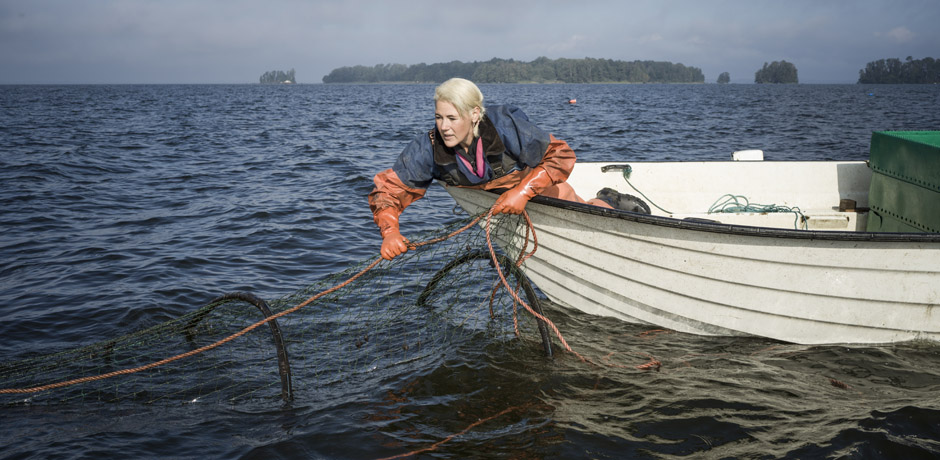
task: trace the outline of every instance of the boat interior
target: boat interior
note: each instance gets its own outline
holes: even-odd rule
[[[597,192],[606,186],[637,197],[648,203],[653,215],[682,219],[771,228],[842,231],[866,231],[869,191],[872,173],[866,161],[763,161],[760,151],[735,152],[732,161],[684,162],[606,162],[578,163],[568,180],[580,197],[587,200],[595,197]]]

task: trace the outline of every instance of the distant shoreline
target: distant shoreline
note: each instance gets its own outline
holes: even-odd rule
[[[440,82],[346,82],[340,83],[302,82],[286,85],[282,84],[278,85],[262,84],[255,82],[201,83],[62,83],[0,83],[0,87],[27,86],[166,86],[176,85],[203,86],[221,85],[238,86],[290,87],[295,86],[331,86],[354,85],[436,85]],[[647,82],[643,83],[631,82],[594,82],[578,83],[556,82],[505,82],[501,83],[479,83],[483,85],[623,85],[680,85],[751,86],[760,85],[752,82],[733,82],[725,84],[718,84],[714,82],[677,83],[659,82]],[[764,84],[759,86],[778,86],[841,85],[868,86],[935,86],[939,83],[861,83],[850,81],[844,82],[803,82],[788,85]]]
[[[657,84],[670,85],[696,85],[711,84],[706,82],[640,82],[620,81],[580,82],[576,83],[566,82],[549,82],[526,81],[522,82],[481,82],[480,85],[600,85],[604,84],[633,85],[653,85]],[[438,85],[442,82],[432,82],[434,81],[420,82],[382,81],[378,82],[357,81],[355,82],[317,83],[314,84],[331,85]]]
[[[463,77],[478,84],[491,83],[551,83],[555,82],[572,83],[599,83],[614,82],[637,83],[704,83],[704,74],[700,68],[666,61],[638,60],[630,61],[592,58],[574,59],[565,58],[551,59],[543,56],[527,62],[511,59],[494,58],[490,60],[468,62],[454,61],[443,63],[405,65],[401,64],[379,64],[372,66],[358,65],[335,68],[321,79],[325,83],[428,82],[442,82],[453,77]]]

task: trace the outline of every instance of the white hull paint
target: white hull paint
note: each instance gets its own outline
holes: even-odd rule
[[[867,206],[867,168],[863,162],[722,162],[714,163],[632,163],[631,183],[670,213],[655,209],[652,217],[539,197],[525,208],[534,222],[540,249],[525,263],[525,273],[553,302],[591,313],[702,335],[751,335],[804,344],[878,344],[923,339],[940,341],[940,234],[864,233],[864,214],[838,212],[839,199],[849,197]],[[805,219],[798,224],[810,230],[794,230],[794,214],[707,214],[703,212],[723,193],[745,194],[753,202],[800,205]],[[579,163],[569,180],[582,197],[590,198],[605,185],[636,195],[619,173],[599,172],[604,163]],[[497,195],[485,191],[447,187],[460,206],[472,214],[486,211]],[[689,222],[682,217],[701,217],[730,223]],[[735,170],[745,169],[745,176],[734,178]]]

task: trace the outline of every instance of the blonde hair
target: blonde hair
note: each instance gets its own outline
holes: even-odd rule
[[[451,78],[438,86],[435,90],[434,102],[442,101],[447,102],[453,105],[461,116],[469,117],[474,108],[479,108],[480,112],[480,120],[473,125],[474,136],[479,136],[479,132],[478,125],[485,112],[485,108],[483,105],[483,94],[473,82],[462,78]]]

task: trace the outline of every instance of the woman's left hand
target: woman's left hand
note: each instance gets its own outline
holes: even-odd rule
[[[493,214],[505,213],[510,214],[521,214],[529,200],[538,194],[547,187],[552,186],[552,179],[544,168],[539,166],[535,168],[515,186],[501,195],[494,204],[493,209]]]
[[[495,202],[492,209],[493,214],[505,213],[508,214],[521,214],[531,197],[526,192],[525,187],[516,186],[502,194]]]

